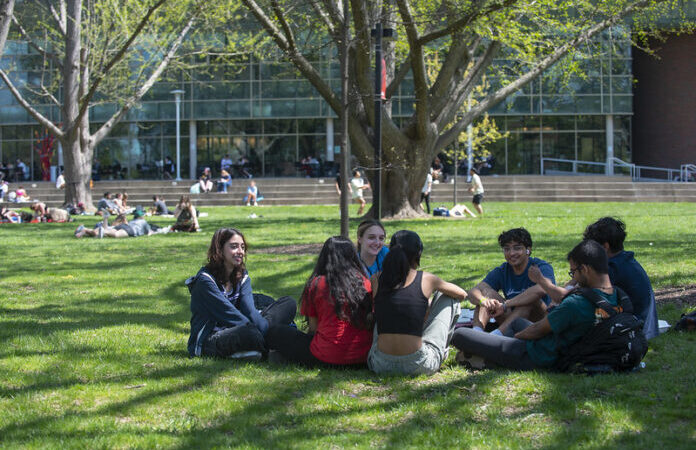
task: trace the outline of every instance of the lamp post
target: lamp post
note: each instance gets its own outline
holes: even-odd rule
[[[383,65],[382,46],[382,38],[389,39],[393,37],[393,29],[383,27],[381,22],[376,22],[375,29],[371,30],[371,35],[375,40],[375,90],[374,105],[375,109],[374,148],[375,187],[373,185],[373,207],[375,219],[379,220],[381,217],[381,211],[382,151],[381,140],[382,136],[381,121],[382,100],[386,99],[386,71]]]
[[[180,114],[181,96],[186,92],[184,90],[178,89],[170,92],[172,95],[173,93],[175,97],[176,113],[176,180],[179,181],[181,180],[180,169]]]

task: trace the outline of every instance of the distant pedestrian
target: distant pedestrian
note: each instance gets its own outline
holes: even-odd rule
[[[425,201],[426,206],[428,215],[430,212],[430,196],[432,188],[433,180],[433,170],[434,169],[430,168],[427,175],[426,180],[422,189],[421,196],[421,202]]]
[[[354,201],[360,204],[359,209],[357,213],[358,216],[362,215],[366,204],[363,194],[363,190],[370,188],[369,183],[365,183],[361,176],[360,170],[354,170],[353,177],[350,182],[351,193]]]
[[[484,189],[477,169],[471,168],[469,172],[471,176],[471,186],[468,190],[473,193],[473,197],[472,202],[475,208],[481,216],[483,214],[483,210],[481,204],[484,194]]]

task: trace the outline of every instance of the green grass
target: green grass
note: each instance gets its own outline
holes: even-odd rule
[[[337,207],[267,207],[252,210],[264,217],[249,219],[250,207],[204,208],[211,216],[202,219],[203,233],[159,235],[134,239],[73,239],[74,224],[1,225],[0,320],[0,446],[54,448],[202,448],[235,446],[261,448],[365,447],[520,448],[693,448],[696,443],[696,395],[693,387],[696,334],[667,333],[651,341],[645,369],[636,374],[591,377],[502,371],[470,372],[448,360],[440,373],[428,378],[381,377],[364,370],[316,370],[187,357],[189,299],[183,281],[201,267],[212,232],[219,226],[235,226],[244,231],[250,244],[249,267],[255,291],[275,296],[298,296],[315,260],[315,256],[254,252],[263,248],[292,244],[320,243],[339,229]],[[426,219],[386,223],[388,234],[405,227],[419,232],[425,244],[422,267],[469,289],[503,259],[495,239],[501,230],[519,226],[528,227],[534,239],[534,254],[553,263],[559,281],[567,281],[565,255],[578,240],[586,224],[603,215],[619,215],[628,225],[627,249],[634,250],[657,288],[693,284],[696,279],[696,230],[693,224],[696,204],[555,203],[485,203],[487,216],[481,220]],[[682,311],[669,304],[659,308],[660,317],[674,323]]]

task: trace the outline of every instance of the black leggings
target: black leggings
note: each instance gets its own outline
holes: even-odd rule
[[[226,357],[234,353],[242,351],[252,351],[267,352],[264,337],[254,324],[249,323],[245,325],[227,328],[221,330],[208,336],[202,348],[202,354],[208,356]],[[292,323],[296,314],[296,301],[290,297],[283,297],[263,308],[261,315],[269,322],[269,328]],[[255,303],[258,309],[260,305],[255,297]]]
[[[527,352],[527,341],[512,337],[496,335],[467,328],[460,328],[455,331],[451,342],[457,349],[466,354],[481,356],[487,362],[491,362],[498,366],[518,370],[532,370],[538,367],[532,360]],[[531,322],[525,319],[519,318],[512,322],[506,334],[511,335],[529,326]]]
[[[425,201],[428,215],[429,213],[430,215],[430,193],[426,194],[425,193],[421,193],[421,203],[424,199]]]
[[[321,360],[317,359],[310,351],[310,345],[314,336],[313,334],[307,334],[293,327],[281,325],[269,328],[266,338],[267,344],[269,349],[279,351],[282,356],[290,362],[297,363],[310,367],[324,364]]]

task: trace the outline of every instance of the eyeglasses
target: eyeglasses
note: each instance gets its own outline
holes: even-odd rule
[[[581,267],[577,267],[575,268],[571,268],[568,273],[568,274],[572,279],[574,277],[574,273],[578,271],[580,268]]]
[[[502,247],[503,254],[504,253],[510,253],[514,251],[514,252],[519,253],[517,252],[522,252],[525,250],[525,246],[521,245],[516,245],[512,246],[508,246]]]

